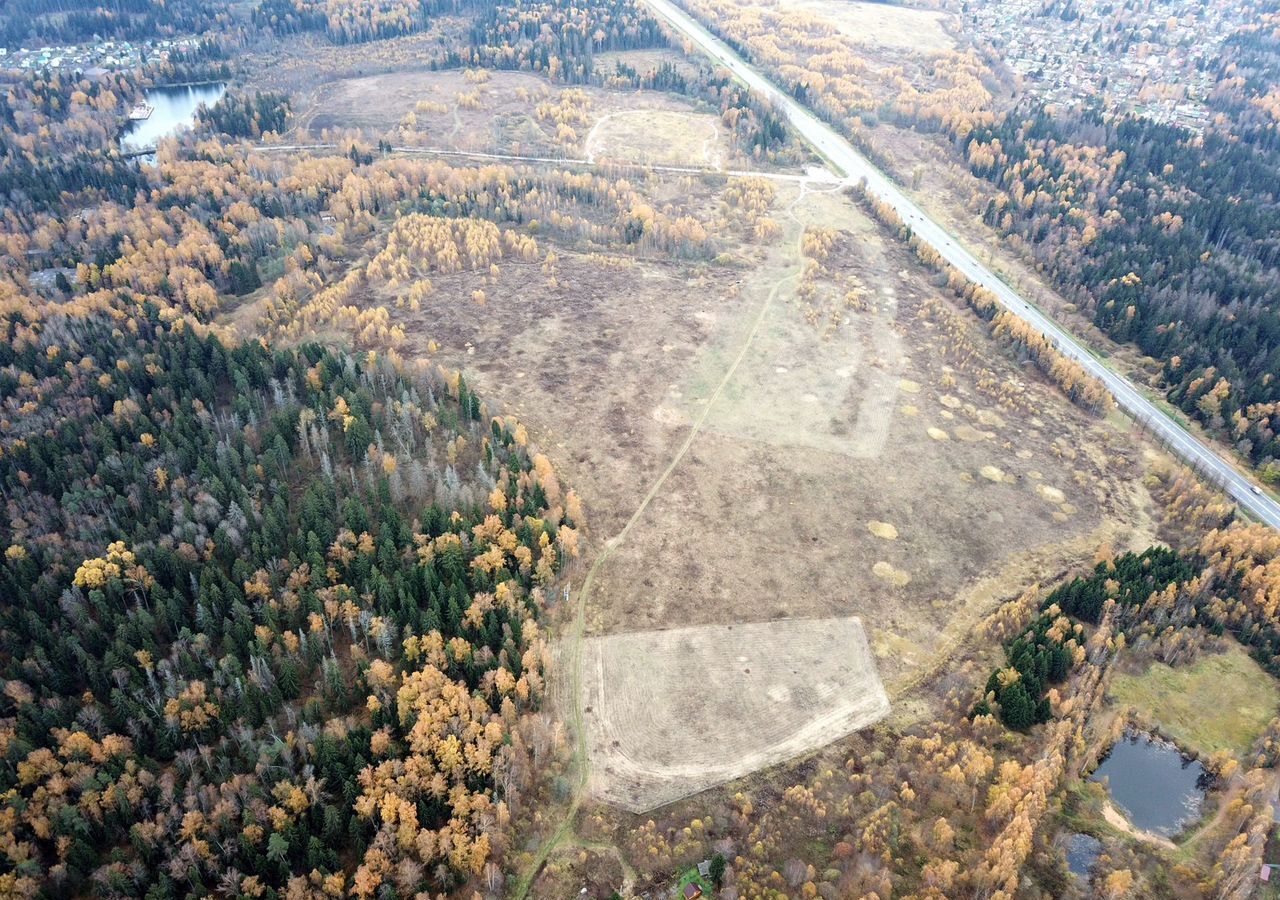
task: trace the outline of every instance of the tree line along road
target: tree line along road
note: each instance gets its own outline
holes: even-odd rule
[[[1119,407],[1163,441],[1181,459],[1219,486],[1244,510],[1271,527],[1280,529],[1280,505],[1260,490],[1254,482],[1144,396],[1127,379],[1112,370],[1059,325],[1038,310],[965,249],[956,238],[929,217],[859,151],[849,141],[744,61],[740,55],[670,0],[642,0],[652,11],[783,113],[796,132],[813,146],[850,184],[864,182],[867,193],[892,207],[913,232],[970,280],[990,290],[1004,307],[1037,328],[1066,356],[1075,361],[1107,387]]]

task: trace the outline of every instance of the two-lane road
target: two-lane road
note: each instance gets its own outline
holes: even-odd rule
[[[1249,479],[1137,391],[1127,379],[1111,370],[1052,320],[1039,311],[969,253],[959,241],[929,217],[845,138],[745,62],[736,52],[669,0],[643,0],[653,11],[758,94],[766,98],[784,112],[792,127],[852,184],[865,180],[867,192],[892,206],[917,235],[970,280],[990,290],[1005,307],[1041,331],[1058,349],[1107,386],[1120,408],[1154,432],[1185,461],[1217,483],[1242,507],[1269,526],[1280,529],[1280,505],[1264,494]]]

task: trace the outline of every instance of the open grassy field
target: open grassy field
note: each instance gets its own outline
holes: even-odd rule
[[[877,47],[926,52],[952,49],[956,42],[943,26],[948,16],[942,12],[883,3],[867,2],[848,2],[844,0],[778,0],[779,7],[786,10],[792,9],[814,15],[831,23],[844,35],[861,44]]]
[[[718,117],[713,114],[640,109],[614,112],[597,119],[587,136],[583,148],[586,158],[595,162],[615,162],[720,168],[728,150],[728,136]]]
[[[780,234],[761,243],[724,235],[724,262],[587,254],[545,233],[539,246],[558,255],[553,279],[535,262],[505,261],[496,276],[467,272],[433,277],[434,291],[420,312],[392,310],[409,335],[406,350],[461,368],[484,397],[520,418],[555,458],[586,504],[591,531],[584,566],[629,522],[640,500],[670,464],[670,473],[602,567],[585,616],[589,634],[859,615],[889,685],[913,685],[934,666],[940,639],[957,643],[981,616],[1037,579],[1050,578],[1106,540],[1118,547],[1141,543],[1151,528],[1136,477],[1146,463],[1128,436],[1070,406],[1055,389],[989,342],[970,313],[959,308],[905,250],[892,243],[846,197],[826,186],[778,182],[771,212]],[[723,181],[655,177],[642,186],[651,203],[713,216]],[[799,297],[802,231],[817,226],[835,229],[831,249],[811,299]],[[827,304],[852,283],[862,294],[854,307]],[[467,299],[478,286],[488,297],[483,306]]]
[[[567,86],[530,72],[406,69],[361,73],[343,65],[324,78],[304,50],[324,59],[332,50],[302,44],[290,78],[277,74],[262,78],[262,87],[285,88],[296,94],[293,137],[326,140],[358,130],[390,140],[395,145],[520,155],[585,158],[607,162],[707,166],[715,167],[747,161],[735,158],[728,131],[716,112],[677,95],[662,92],[592,86]],[[654,64],[655,52],[612,53],[612,60],[644,72]]]
[[[804,224],[837,225],[841,230],[828,266],[837,276],[856,275],[870,298],[862,310],[848,310],[834,332],[808,322],[790,279],[770,304],[769,289],[791,270],[780,248],[764,261],[733,314],[721,310],[714,331],[679,379],[667,386],[651,416],[678,431],[698,421],[718,380],[745,344],[749,347],[683,460],[603,568],[587,620],[592,633],[804,617],[861,615],[888,684],[907,681],[933,658],[939,637],[972,600],[989,610],[999,598],[969,589],[997,570],[1011,593],[1108,539],[1123,545],[1144,526],[1133,496],[1116,483],[1133,475],[1139,458],[1112,429],[1071,408],[1050,388],[989,344],[963,312],[936,319],[942,293],[903,251],[887,243],[844,197],[811,192],[778,200],[796,216],[776,245],[785,249]],[[975,357],[962,348],[983,347]]]
[[[397,311],[409,330],[409,350],[424,353],[432,340],[440,344],[435,359],[460,368],[487,399],[527,424],[584,498],[592,531],[601,541],[617,531],[683,437],[679,424],[657,415],[669,393],[716,333],[743,314],[740,269],[653,260],[614,267],[608,260],[557,247],[556,283],[552,285],[538,264],[505,263],[496,282],[484,286],[489,299],[479,308],[467,298],[476,279],[470,273],[433,279],[437,295],[419,314]]]
[[[881,719],[890,708],[861,624],[855,617],[721,625],[619,634],[589,639],[583,648],[583,701],[591,758],[591,790],[596,797],[634,812],[643,812],[803,753]]]
[[[1231,640],[1221,653],[1203,653],[1195,663],[1175,669],[1155,661],[1141,674],[1116,674],[1110,692],[1118,704],[1134,707],[1157,721],[1161,728],[1180,743],[1205,753],[1226,750],[1240,756],[1247,753],[1252,743],[1280,711],[1280,692],[1274,679],[1252,660],[1240,645]]]

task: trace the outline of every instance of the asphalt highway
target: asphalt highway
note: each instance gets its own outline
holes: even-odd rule
[[[990,290],[1003,306],[1041,331],[1065,355],[1074,360],[1107,387],[1119,407],[1162,440],[1175,454],[1225,491],[1249,514],[1275,528],[1280,528],[1280,506],[1249,479],[1142,394],[1127,379],[1113,371],[1071,335],[1026,300],[965,249],[956,238],[928,216],[845,138],[774,84],[670,0],[643,0],[653,11],[758,94],[769,99],[784,114],[796,132],[811,144],[852,185],[863,181],[868,193],[893,207],[910,229],[970,280]]]

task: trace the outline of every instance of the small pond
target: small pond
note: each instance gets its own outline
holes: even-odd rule
[[[1085,879],[1089,877],[1093,867],[1101,853],[1102,845],[1100,841],[1092,835],[1081,833],[1073,833],[1066,840],[1064,850],[1069,870],[1072,874]]]
[[[160,140],[173,134],[181,128],[191,126],[194,122],[197,109],[202,104],[213,106],[225,93],[225,83],[210,83],[201,85],[156,87],[145,92],[145,103],[154,109],[149,118],[129,122],[119,142],[123,152],[136,152],[154,148]]]
[[[1165,837],[1172,837],[1200,816],[1209,778],[1199,762],[1186,757],[1171,743],[1141,732],[1130,732],[1113,745],[1108,755],[1091,777],[1092,782],[1106,779],[1115,805],[1136,828]]]

